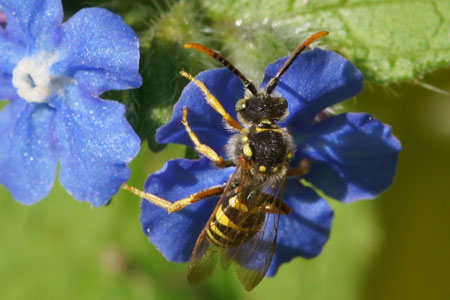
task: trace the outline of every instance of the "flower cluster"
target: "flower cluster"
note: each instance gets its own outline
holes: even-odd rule
[[[391,133],[390,127],[378,121],[366,113],[345,113],[331,116],[325,109],[358,94],[363,86],[362,75],[350,62],[334,52],[315,49],[299,56],[283,76],[275,91],[288,100],[289,116],[279,125],[288,128],[293,137],[297,149],[292,164],[294,168],[305,157],[311,162],[310,170],[304,177],[288,177],[283,201],[293,209],[290,215],[281,215],[276,251],[267,275],[274,275],[281,264],[297,256],[310,258],[319,254],[329,236],[333,215],[332,207],[313,189],[301,183],[302,178],[329,196],[346,203],[361,199],[371,199],[376,197],[392,183],[395,173],[401,145]],[[190,205],[178,213],[170,214],[144,200],[141,205],[141,222],[146,235],[168,260],[182,262],[188,261],[193,250],[196,240],[218,201],[218,196]],[[174,109],[172,119],[157,131],[157,141],[161,143],[179,143],[193,147],[192,143],[181,122],[183,106],[189,108],[189,124],[202,141],[221,155],[226,155],[225,146],[232,134],[224,127],[220,115],[207,104],[200,89],[192,82],[187,85]],[[184,198],[195,192],[226,183],[236,167],[219,169],[205,158],[197,160],[177,159],[170,161],[159,171],[149,176],[145,185],[145,191],[171,201]],[[203,72],[196,76],[222,104],[228,113],[236,118],[235,103],[244,96],[244,87],[241,81],[227,69],[216,69]],[[262,87],[266,86],[288,58],[283,58],[267,67]]]
[[[64,23],[61,0],[0,0],[0,100],[10,101],[0,113],[0,183],[7,187],[15,198],[23,204],[32,204],[47,196],[53,185],[59,163],[59,181],[74,198],[99,206],[106,204],[130,175],[128,164],[139,152],[140,140],[124,117],[125,107],[119,103],[99,98],[107,90],[120,90],[139,87],[142,80],[139,74],[139,42],[135,33],[119,16],[101,8],[89,8],[81,10]],[[391,133],[390,127],[363,113],[331,114],[327,108],[358,94],[363,86],[362,74],[348,61],[334,52],[315,49],[299,56],[281,78],[275,92],[285,98],[289,105],[289,116],[279,124],[290,131],[296,147],[292,168],[305,159],[311,163],[307,175],[288,177],[283,201],[292,208],[291,214],[281,216],[276,251],[267,275],[274,275],[281,264],[297,256],[310,258],[319,254],[329,237],[334,212],[317,189],[330,197],[346,203],[376,197],[393,182],[401,145]],[[189,260],[196,241],[220,198],[216,196],[188,206],[180,212],[172,215],[144,200],[140,219],[145,233],[168,260],[182,262]],[[192,142],[181,122],[183,106],[189,108],[189,125],[202,141],[222,156],[226,156],[225,146],[233,134],[224,127],[222,117],[207,104],[198,86],[191,82],[187,85],[175,107],[172,119],[157,131],[157,141],[161,143],[178,143],[193,147]],[[173,202],[210,187],[226,184],[236,167],[218,168],[205,157],[197,160],[179,159],[171,160],[159,171],[149,176],[145,185],[145,191]],[[230,115],[236,119],[235,104],[245,93],[243,83],[226,68],[201,72],[197,77],[221,103]],[[288,58],[283,58],[267,67],[262,87],[278,72]]]
[[[138,72],[139,62],[139,41],[133,30],[117,15],[105,9],[89,8],[81,10],[64,23],[61,0],[0,0],[0,99],[11,101],[0,113],[0,183],[6,186],[17,200],[25,204],[32,204],[44,198],[50,191],[56,176],[58,161],[60,165],[59,178],[61,183],[77,200],[86,200],[96,206],[105,205],[128,178],[130,171],[127,164],[139,153],[140,140],[124,117],[125,107],[117,102],[100,99],[99,95],[106,91],[135,88],[141,85],[141,78]]]

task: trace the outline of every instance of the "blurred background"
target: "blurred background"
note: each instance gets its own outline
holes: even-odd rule
[[[218,268],[212,278],[199,287],[191,287],[186,280],[187,264],[170,263],[148,242],[139,222],[139,199],[121,190],[108,206],[99,209],[76,201],[57,183],[48,198],[30,207],[24,206],[13,200],[6,189],[0,185],[0,299],[270,299],[281,296],[286,299],[450,299],[450,96],[423,87],[423,83],[450,92],[450,69],[439,69],[417,80],[399,78],[387,79],[371,74],[362,94],[346,103],[345,110],[368,112],[380,120],[391,125],[394,133],[403,145],[397,176],[393,185],[377,199],[372,201],[361,201],[351,204],[331,203],[335,211],[335,218],[330,238],[321,255],[311,261],[300,258],[282,266],[275,278],[266,278],[250,293],[244,291],[231,269],[228,273]],[[160,152],[152,152],[145,142],[138,157],[131,164],[132,174],[131,185],[142,186],[148,174],[159,169],[167,159],[186,156],[185,147],[171,145]],[[124,1],[64,2],[68,16],[80,8],[93,4],[106,6],[120,14],[139,31],[141,25],[127,13],[129,8]],[[168,44],[154,41],[154,35],[143,35],[144,31],[139,32],[144,45],[153,51],[167,49]],[[143,95],[144,91],[128,94],[117,94],[131,103]],[[208,64],[207,60],[196,63],[194,58],[189,62],[199,70]],[[149,70],[144,52],[143,71]],[[364,70],[367,65],[356,59],[356,63]],[[136,121],[135,125],[144,131],[145,126]],[[258,76],[260,69],[249,67]],[[239,52],[233,52],[232,57],[239,58]],[[184,84],[176,83],[179,92]],[[336,49],[346,54],[345,47]],[[155,23],[149,21],[148,26],[154,28]],[[151,145],[154,151],[159,145]],[[179,67],[175,62],[172,68]]]

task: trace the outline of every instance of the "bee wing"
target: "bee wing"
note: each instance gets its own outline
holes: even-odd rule
[[[263,279],[271,263],[275,251],[276,245],[279,221],[283,194],[285,187],[286,179],[284,178],[278,182],[273,186],[253,192],[256,193],[251,197],[258,197],[258,202],[262,204],[257,210],[254,217],[258,215],[264,215],[265,219],[263,225],[255,235],[242,245],[230,248],[226,250],[226,254],[230,259],[236,263],[236,272],[239,279],[246,290],[250,291]],[[269,209],[272,213],[267,213]]]
[[[240,164],[238,164],[233,174],[227,184],[222,195],[209,219],[200,234],[197,240],[192,254],[190,259],[187,277],[189,282],[192,284],[198,284],[202,282],[212,274],[215,268],[217,259],[223,253],[223,249],[213,244],[206,238],[207,232],[214,217],[217,211],[222,204],[230,195],[230,189],[232,184],[240,170]],[[222,266],[227,267],[227,260],[225,257],[222,261]]]
[[[189,282],[194,285],[199,284],[207,278],[212,275],[216,265],[218,254],[221,250],[217,247],[209,242],[205,236],[200,235],[198,240],[197,240],[195,252],[192,255],[190,261],[187,277]]]

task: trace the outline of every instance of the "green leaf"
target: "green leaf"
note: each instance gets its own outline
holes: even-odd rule
[[[230,50],[231,59],[245,72],[260,76],[266,64],[281,56],[286,55],[313,32],[324,30],[330,31],[329,37],[323,39],[315,45],[323,45],[341,53],[355,63],[364,73],[366,80],[385,83],[412,81],[427,73],[450,64],[450,2],[446,0],[412,1],[390,0],[352,0],[294,1],[288,0],[278,1],[262,0],[256,5],[254,1],[246,0],[240,1],[210,0],[205,2],[206,9],[216,23],[218,31],[223,33],[224,47]],[[244,66],[248,71],[239,66]]]
[[[174,105],[188,81],[178,73],[183,69],[193,74],[212,67],[212,62],[207,56],[203,57],[183,48],[184,43],[195,42],[211,44],[210,35],[206,30],[205,19],[202,14],[201,8],[194,3],[181,1],[156,1],[146,2],[146,4],[132,5],[125,18],[138,32],[141,44],[140,72],[143,78],[143,86],[135,91],[113,92],[105,94],[104,98],[120,99],[127,107],[127,117],[130,122],[142,140],[147,140],[149,147],[154,151],[162,150],[165,146],[155,143],[155,133],[158,128],[169,121]],[[130,5],[129,1],[117,1],[122,5]]]

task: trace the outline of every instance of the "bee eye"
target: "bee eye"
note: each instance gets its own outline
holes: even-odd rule
[[[242,110],[245,109],[247,104],[247,100],[245,99],[240,99],[236,104],[235,108],[237,112]]]
[[[286,99],[281,97],[278,99],[280,99],[280,103],[283,108],[287,108],[288,107],[288,103]]]

